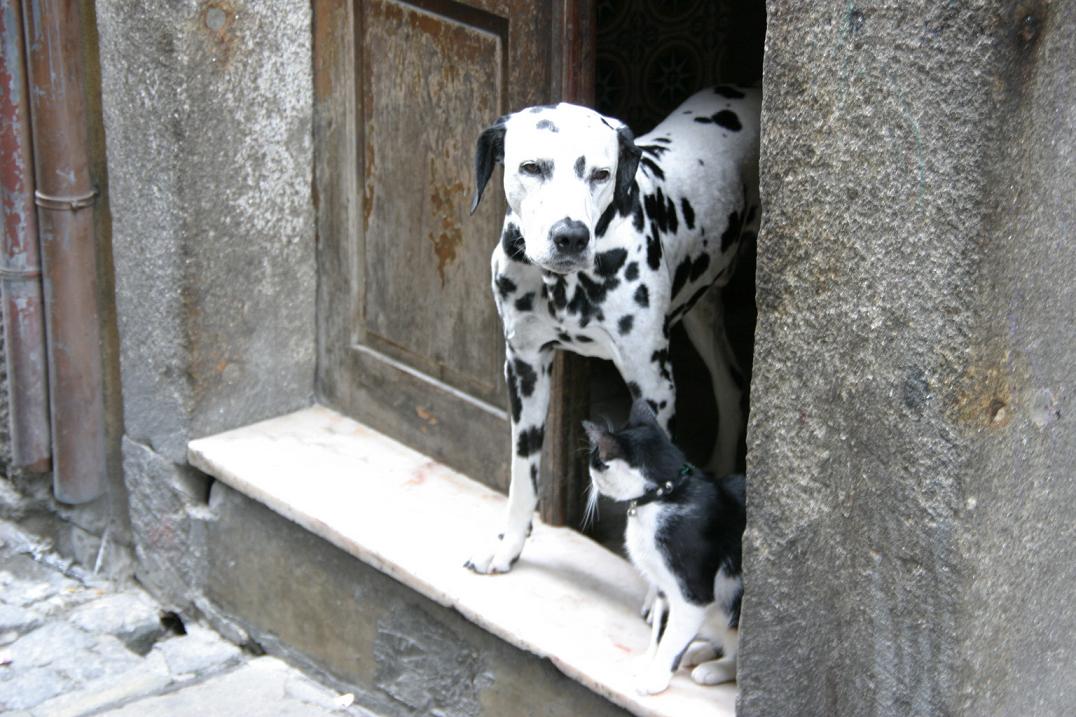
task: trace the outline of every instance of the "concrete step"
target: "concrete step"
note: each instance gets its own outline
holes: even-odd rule
[[[327,408],[316,407],[190,443],[190,463],[221,481],[212,490],[207,598],[263,641],[276,641],[296,647],[322,668],[355,687],[358,702],[385,715],[467,714],[472,715],[600,715],[604,714],[734,716],[737,691],[734,686],[700,687],[681,673],[661,696],[636,695],[634,678],[650,635],[637,613],[645,588],[629,563],[576,532],[535,522],[533,534],[511,574],[478,576],[461,567],[473,547],[490,538],[501,521],[505,497]]]

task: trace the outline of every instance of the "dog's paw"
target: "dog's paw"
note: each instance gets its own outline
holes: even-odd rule
[[[736,664],[734,660],[720,659],[700,663],[692,670],[691,675],[692,680],[701,685],[715,685],[736,680]]]
[[[495,574],[508,572],[519,557],[520,550],[514,548],[502,539],[498,539],[491,550],[487,548],[478,551],[464,563],[465,567],[479,574]]]
[[[704,640],[696,640],[690,644],[684,653],[681,659],[680,666],[687,668],[691,668],[713,660],[719,655],[718,651],[710,641]]]
[[[640,674],[636,681],[636,690],[639,695],[654,695],[663,692],[669,685],[672,675],[670,671],[655,667],[651,665]]]

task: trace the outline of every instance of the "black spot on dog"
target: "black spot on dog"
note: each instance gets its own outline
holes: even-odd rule
[[[742,226],[738,212],[733,211],[729,216],[727,225],[721,237],[721,248],[722,252],[726,252],[739,237]]]
[[[670,370],[669,372],[669,352],[667,348],[653,352],[651,358],[651,362],[658,364],[659,370],[662,378],[672,381]]]
[[[518,381],[519,391],[524,398],[532,396],[537,378],[536,373],[531,365],[520,359],[515,359],[513,363],[516,376]]]
[[[700,166],[704,166],[704,161],[701,159],[697,159],[697,161]]]
[[[671,296],[675,298],[686,284],[691,272],[691,267],[692,263],[690,258],[684,258],[676,268],[671,289]]]
[[[536,426],[520,431],[517,443],[517,456],[524,458],[541,451],[542,445],[544,438],[544,426]]]
[[[647,263],[651,270],[657,271],[660,266],[662,255],[662,246],[658,236],[656,228],[653,228],[653,233],[647,237]]]
[[[618,322],[618,330],[621,335],[626,335],[632,331],[634,319],[633,315],[624,315]]]
[[[681,201],[681,209],[687,229],[692,230],[694,227],[694,222],[695,214],[692,206],[685,196]]]
[[[555,166],[554,162],[551,160],[540,159],[535,162],[539,168],[542,180],[546,181],[552,178]]]
[[[709,117],[695,117],[694,121],[700,123],[712,123],[731,131],[738,131],[743,128],[738,117],[732,110],[722,110]]]
[[[617,248],[596,254],[594,260],[595,272],[599,277],[608,278],[614,276],[625,263],[627,256],[627,251],[621,248]]]
[[[583,343],[589,343],[593,342],[593,339],[585,335],[580,334],[575,336],[576,342]]]
[[[632,209],[632,219],[634,228],[637,232],[641,232],[643,229],[645,220],[642,203],[639,198],[639,194],[637,191],[634,197]]]
[[[641,395],[641,389],[639,385],[633,381],[629,381],[626,386],[633,400],[639,398]]]
[[[531,464],[530,469],[530,479],[532,490],[536,497],[538,493],[538,466],[534,464]]]
[[[708,254],[702,253],[691,263],[690,280],[693,282],[699,279],[706,271],[710,264],[710,258]]]
[[[668,147],[653,145],[638,145],[643,154],[652,156],[655,159],[660,159],[663,154],[669,151]],[[659,138],[655,141],[660,141],[665,138]]]
[[[558,341],[561,343],[568,344],[572,343],[572,337],[567,333],[563,331],[559,331],[557,335]]]
[[[552,289],[552,293],[553,305],[558,309],[562,310],[567,306],[566,287],[566,281],[562,278],[558,278]]]
[[[671,144],[672,140],[668,137],[658,137],[653,141],[660,142],[667,144]]]
[[[649,294],[647,286],[644,284],[640,284],[634,294],[634,300],[639,306],[645,308],[649,306]]]
[[[517,378],[513,369],[511,361],[506,361],[505,370],[511,413],[514,423],[518,423],[520,419],[522,407],[522,401],[519,395],[518,390]]]
[[[595,237],[603,237],[616,213],[616,208],[614,204],[610,204],[602,214],[595,226]]]
[[[497,275],[495,279],[495,285],[502,299],[505,299],[510,294],[516,290],[517,286],[512,280],[505,276],[501,275]]]
[[[745,94],[736,88],[726,85],[719,85],[714,88],[714,92],[720,96],[729,99],[741,99],[745,97]]]
[[[648,157],[643,157],[640,161],[640,165],[646,168],[654,176],[658,179],[664,180],[665,176],[663,171],[658,164]]]
[[[503,233],[501,239],[502,248],[505,253],[511,260],[526,264],[530,263],[525,254],[525,242],[517,226],[513,224],[508,224]]]
[[[633,261],[628,263],[625,272],[625,279],[628,281],[633,281],[637,279],[639,275],[639,271],[638,262]]]
[[[658,413],[658,403],[651,399],[647,399],[647,403],[652,411],[655,415]]]
[[[579,156],[576,161],[574,165],[574,169],[576,174],[578,178],[582,178],[584,174],[586,164],[584,156]]]
[[[540,130],[547,130],[554,133],[560,132],[559,131],[558,127],[551,121],[547,119],[543,119],[536,124],[536,128]]]
[[[515,301],[514,306],[517,311],[526,312],[533,310],[534,292],[528,292]]]
[[[720,126],[732,131],[738,131],[742,129],[742,125],[737,115],[733,112],[729,110],[721,110],[713,116],[713,121]]]

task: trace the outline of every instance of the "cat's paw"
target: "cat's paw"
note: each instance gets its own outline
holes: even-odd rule
[[[691,668],[713,660],[719,655],[718,651],[710,641],[706,640],[696,640],[690,644],[681,658],[680,667]]]
[[[667,688],[670,682],[672,675],[671,671],[650,666],[641,673],[636,683],[636,691],[642,695],[652,695],[661,693]]]
[[[518,558],[521,550],[502,539],[497,539],[491,549],[487,547],[477,551],[464,563],[464,567],[480,574],[495,574],[508,572]]]
[[[736,664],[734,660],[720,659],[701,663],[694,668],[691,673],[692,680],[701,685],[715,685],[736,680]]]

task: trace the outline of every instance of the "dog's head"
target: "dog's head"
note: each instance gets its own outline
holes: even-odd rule
[[[526,257],[535,264],[547,270],[564,274],[590,266],[594,250],[595,229],[604,213],[631,205],[630,193],[640,156],[631,131],[621,122],[580,106],[562,103],[555,106],[530,108],[500,118],[479,136],[476,151],[476,189],[471,209],[472,214],[477,207],[495,164],[504,164],[504,189],[509,206],[518,219]]]

